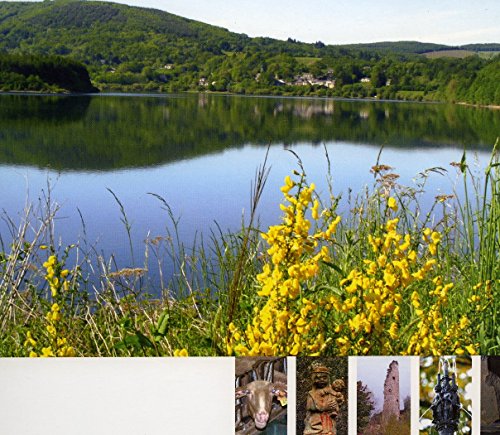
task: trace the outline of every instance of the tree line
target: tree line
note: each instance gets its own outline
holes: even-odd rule
[[[103,2],[57,0],[46,2],[0,2],[0,49],[7,53],[38,55],[43,57],[60,56],[73,59],[85,65],[95,86],[104,91],[146,91],[169,92],[192,91],[225,92],[241,94],[296,95],[460,102],[483,104],[500,104],[498,85],[499,56],[484,59],[477,55],[464,58],[449,58],[427,59],[421,52],[447,50],[455,47],[411,41],[388,43],[341,45],[327,45],[320,41],[310,45],[291,38],[285,41],[264,37],[253,38],[162,11]],[[20,87],[40,87],[35,75],[29,80],[11,74],[3,80],[13,83],[18,79]],[[473,44],[459,48],[475,51],[500,52],[500,44]]]
[[[25,55],[0,53],[0,91],[27,91],[50,92],[96,92],[97,90],[91,83],[88,72],[82,64],[71,59],[58,56]]]

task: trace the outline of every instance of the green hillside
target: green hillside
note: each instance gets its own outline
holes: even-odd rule
[[[82,64],[73,60],[59,56],[47,56],[27,55],[5,54],[0,53],[0,91],[22,91],[45,92],[78,92],[90,93],[98,91],[91,83],[88,72]]]
[[[431,59],[434,58],[441,58],[445,57],[452,58],[463,58],[471,56],[477,55],[477,53],[469,50],[442,50],[438,51],[434,51],[423,53],[424,56]]]
[[[477,52],[499,52],[500,50],[500,44],[498,43],[484,43],[482,44],[469,44],[461,46],[460,48],[465,50],[469,50]]]
[[[217,91],[245,94],[311,95],[322,96],[459,101],[486,104],[499,104],[496,100],[463,100],[477,76],[482,82],[473,85],[480,88],[490,79],[492,68],[487,68],[496,58],[484,59],[474,55],[466,59],[426,59],[421,53],[451,49],[455,47],[409,41],[346,45],[327,45],[320,41],[310,45],[290,38],[286,42],[270,38],[253,38],[162,11],[103,2],[68,0],[37,2],[0,2],[0,52],[27,55],[68,57],[85,65],[95,86],[104,91],[153,91],[168,92],[191,91]],[[498,44],[476,44],[467,48],[471,51],[498,50]],[[476,89],[473,95],[491,95]]]
[[[442,44],[426,43],[415,41],[399,41],[395,42],[391,41],[383,41],[385,42],[365,43],[347,45],[344,47],[355,49],[360,49],[383,52],[391,52],[411,54],[420,54],[432,51],[437,51],[450,49],[451,47]]]
[[[354,49],[361,49],[382,52],[387,52],[411,54],[425,54],[431,52],[449,51],[462,50],[474,53],[487,52],[495,52],[500,51],[500,44],[496,43],[474,44],[469,44],[461,46],[450,46],[442,44],[426,43],[415,41],[384,41],[386,42],[381,42],[345,45],[344,47]]]

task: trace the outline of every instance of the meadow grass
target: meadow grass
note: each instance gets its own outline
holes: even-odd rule
[[[118,269],[112,258],[106,259],[80,241],[66,247],[55,241],[54,223],[58,210],[49,195],[38,206],[28,205],[20,224],[4,216],[14,241],[0,253],[0,356],[164,356],[253,355],[498,354],[500,349],[500,326],[498,322],[500,222],[500,171],[497,141],[488,167],[480,177],[472,173],[466,154],[454,167],[463,180],[464,195],[437,196],[430,210],[422,210],[420,191],[433,171],[426,173],[420,190],[399,185],[391,168],[377,162],[372,168],[374,185],[347,199],[346,211],[340,212],[340,197],[319,198],[298,159],[298,169],[284,180],[281,221],[262,232],[257,226],[258,205],[268,174],[266,163],[257,171],[252,190],[252,207],[249,222],[236,233],[225,233],[216,227],[208,243],[200,241],[187,249],[178,238],[178,222],[164,198],[155,195],[170,218],[172,230],[146,241],[144,267]],[[159,270],[156,296],[149,295],[148,274],[154,267]],[[164,276],[165,261],[171,262],[174,273]],[[123,213],[123,221],[129,231],[127,217],[118,198],[113,194]]]

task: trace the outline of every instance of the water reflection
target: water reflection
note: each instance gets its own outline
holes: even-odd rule
[[[258,211],[262,228],[280,221],[280,188],[284,177],[297,167],[297,160],[285,149],[293,149],[301,158],[310,180],[315,182],[319,193],[326,198],[329,192],[326,180],[328,166],[323,145],[328,151],[332,166],[334,193],[346,199],[374,182],[370,169],[384,144],[381,162],[394,167],[402,184],[412,185],[414,176],[428,168],[440,166],[448,170],[442,175],[434,174],[425,186],[424,205],[432,203],[435,195],[452,193],[459,176],[449,163],[460,160],[464,147],[476,152],[483,167],[500,129],[500,112],[456,106],[310,99],[234,97],[200,94],[171,97],[155,96],[134,97],[118,96],[66,97],[0,96],[0,208],[15,222],[20,221],[27,195],[35,203],[50,182],[52,200],[62,205],[56,224],[56,237],[65,246],[83,239],[106,259],[114,253],[117,267],[143,266],[144,240],[166,235],[172,228],[166,212],[150,191],[165,198],[179,222],[179,239],[188,246],[202,235],[207,243],[216,221],[223,231],[237,231],[249,209],[250,184],[256,169],[263,161],[267,144],[272,144],[269,157],[271,174]],[[131,238],[135,253],[134,264],[120,210],[108,188],[121,200],[131,226]],[[5,244],[10,243],[4,220],[0,220],[0,235]],[[165,259],[164,268],[165,277],[173,270]],[[152,268],[149,274],[154,281],[157,276]]]
[[[0,163],[49,167],[59,170],[114,170],[124,168],[153,166],[247,145],[319,143],[340,141],[401,148],[453,146],[462,149],[490,149],[500,130],[500,112],[453,105],[326,100],[318,99],[234,97],[200,94],[171,97],[133,96],[54,97],[11,95],[0,95]]]

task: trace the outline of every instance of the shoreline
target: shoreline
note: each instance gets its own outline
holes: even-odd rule
[[[471,103],[463,102],[456,102],[458,103],[453,103],[455,104],[465,106],[480,108],[485,108],[495,110],[500,110],[500,105],[491,105],[493,104],[488,105],[484,105]]]
[[[95,93],[87,92],[74,92],[70,91],[60,92],[55,92],[33,91],[28,90],[18,91],[4,91],[0,90],[0,95],[14,95],[37,96],[87,96],[85,95],[91,96],[100,94],[102,92],[93,92]]]
[[[384,99],[374,98],[339,97],[331,96],[326,96],[281,95],[238,94],[227,92],[207,92],[187,91],[175,93],[153,92],[145,92],[111,91],[113,92],[99,91],[94,93],[84,92],[56,92],[52,93],[48,92],[30,91],[0,91],[0,95],[48,96],[64,97],[73,96],[97,96],[152,97],[167,97],[175,95],[191,95],[195,94],[202,95],[235,96],[239,97],[260,98],[291,98],[317,100],[325,100],[363,102],[379,102],[402,103],[437,104],[451,104],[470,107],[494,110],[500,110],[500,105],[494,104],[481,104],[462,102],[451,102],[436,100],[425,101],[417,100]]]
[[[114,91],[110,92],[103,91],[95,92],[51,92],[25,91],[0,91],[0,95],[14,95],[60,97],[102,96],[123,97],[167,97],[175,95],[213,95],[235,97],[258,98],[294,98],[312,100],[357,101],[395,103],[435,104],[453,104],[461,106],[474,107],[480,109],[500,110],[500,105],[494,104],[484,104],[468,103],[463,101],[455,102],[435,100],[424,101],[418,100],[401,100],[381,98],[332,97],[323,97],[315,95],[270,95],[248,94],[236,94],[229,92],[209,92],[187,91],[175,93],[163,92],[129,92],[127,91],[119,92]]]

